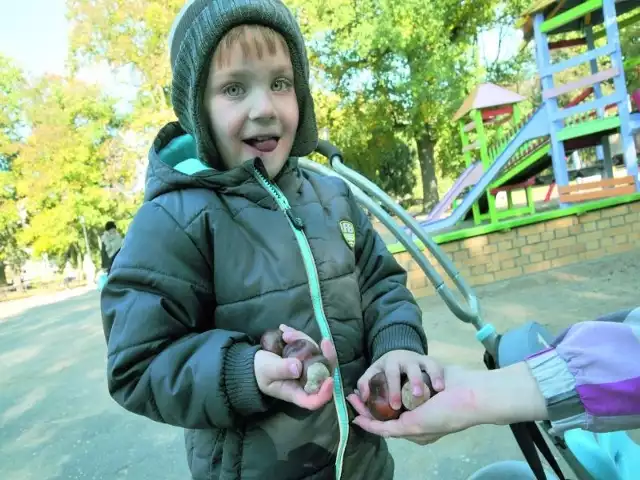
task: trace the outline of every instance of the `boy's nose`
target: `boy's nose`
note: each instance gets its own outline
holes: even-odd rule
[[[252,101],[249,118],[252,120],[273,119],[276,115],[272,97],[270,92],[262,91],[256,91]]]

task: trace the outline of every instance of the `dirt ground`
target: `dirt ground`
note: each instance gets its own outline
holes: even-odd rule
[[[114,403],[108,395],[104,373],[105,349],[96,291],[53,304],[27,309],[0,319],[0,474],[0,478],[10,480],[123,480],[183,480],[188,478],[182,431],[127,413]],[[593,318],[601,314],[638,305],[640,249],[628,253],[498,283],[476,289],[486,318],[501,331],[535,319],[556,333],[574,322]],[[421,447],[402,440],[390,440],[390,447],[396,460],[396,478],[406,480],[463,480],[483,466],[501,460],[522,458],[508,427],[482,426],[444,439],[430,446]],[[482,368],[482,349],[474,339],[474,328],[457,320],[436,296],[419,300],[424,311],[424,325],[430,340],[430,353],[442,361]]]

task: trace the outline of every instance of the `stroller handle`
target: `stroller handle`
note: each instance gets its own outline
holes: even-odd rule
[[[352,190],[356,199],[380,220],[396,237],[405,247],[433,285],[435,290],[455,316],[464,322],[473,324],[478,331],[478,338],[492,355],[496,351],[498,337],[493,327],[483,322],[477,297],[471,288],[462,277],[452,262],[438,245],[426,235],[417,221],[376,185],[360,174],[344,165],[340,150],[325,140],[320,140],[316,151],[322,155],[328,157],[332,170],[305,158],[300,161],[302,167],[327,175],[335,175],[345,180]],[[397,216],[416,236],[424,245],[454,284],[465,301],[460,301],[454,292],[445,283],[442,277],[412,240],[391,217],[372,197]]]
[[[328,141],[324,140],[319,140],[315,151],[330,160],[335,157],[343,158],[342,152],[338,149],[339,148]]]

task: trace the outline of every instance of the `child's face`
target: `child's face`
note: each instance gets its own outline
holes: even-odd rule
[[[289,156],[298,126],[299,110],[293,84],[294,78],[290,56],[284,39],[277,33],[264,27],[250,26],[241,26],[229,31],[217,47],[211,62],[204,101],[216,145],[227,168],[233,168],[257,156],[261,157],[271,179],[280,171]]]

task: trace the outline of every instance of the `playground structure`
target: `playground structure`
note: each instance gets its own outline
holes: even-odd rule
[[[540,76],[542,102],[528,114],[521,110],[522,97],[492,84],[479,85],[454,116],[459,125],[466,165],[465,170],[424,222],[418,222],[373,184],[344,165],[339,150],[322,140],[317,150],[329,159],[330,168],[301,158],[301,167],[327,175],[338,175],[346,181],[357,200],[392,233],[399,243],[388,247],[394,253],[411,257],[418,268],[409,270],[409,286],[417,295],[428,289],[411,285],[417,276],[424,277],[457,318],[476,327],[476,339],[484,346],[484,362],[488,369],[503,368],[547,347],[553,336],[540,324],[532,321],[502,334],[483,320],[476,295],[443,251],[451,251],[472,274],[497,279],[493,272],[501,270],[501,279],[520,275],[529,265],[538,271],[559,266],[553,260],[563,256],[564,265],[592,255],[636,247],[640,236],[640,181],[633,132],[640,129],[640,114],[631,111],[624,70],[639,63],[631,58],[623,62],[618,28],[640,20],[640,0],[541,0],[524,14],[525,40],[535,39],[536,60]],[[632,480],[640,470],[640,448],[625,432],[591,433],[577,428],[562,435],[554,433],[549,422],[528,422],[509,426],[526,460],[520,479]],[[567,155],[588,147],[596,147],[602,179],[570,186],[570,181],[581,173],[568,169]],[[538,213],[530,192],[540,173],[552,168],[554,178],[548,183],[557,185],[559,196],[558,209]],[[498,210],[494,197],[500,192],[511,193],[519,188],[528,192],[525,208],[516,208],[508,201],[506,210]],[[555,74],[588,63],[591,75],[566,84],[555,85]],[[625,173],[621,178],[614,175],[609,136],[618,133]],[[556,63],[551,61],[551,50],[586,44],[587,51]],[[551,36],[568,32],[582,32],[583,38],[556,40]],[[551,447],[561,455],[570,470],[567,475],[552,454]],[[475,225],[466,229],[462,224],[468,214],[472,215]],[[604,70],[598,71],[598,59],[609,61]],[[542,466],[541,453],[553,473]],[[605,39],[606,44],[596,47],[596,39]],[[617,15],[630,14],[618,24]],[[451,283],[461,295],[453,294]],[[575,95],[567,101],[563,96]],[[608,237],[600,237],[606,229]],[[435,269],[428,258],[435,260]]]
[[[458,123],[466,168],[449,191],[421,224],[426,233],[442,232],[457,227],[471,216],[475,225],[498,225],[504,220],[531,216],[537,213],[532,191],[534,185],[540,184],[539,174],[551,168],[553,173],[547,200],[555,186],[559,191],[559,209],[568,209],[573,205],[615,197],[622,199],[634,198],[640,191],[637,154],[633,134],[640,129],[640,113],[631,111],[624,70],[638,66],[638,59],[623,59],[618,29],[640,21],[640,0],[541,0],[524,13],[522,24],[525,41],[534,40],[536,60],[541,86],[541,104],[526,115],[520,107],[523,97],[504,88],[491,84],[480,84],[465,100],[452,119]],[[602,179],[570,186],[570,180],[583,175],[583,170],[569,170],[567,159],[572,153],[588,147],[595,147],[600,166],[595,169]],[[609,136],[618,133],[626,175],[615,177]],[[588,63],[590,75],[563,84],[556,84],[553,76]],[[552,62],[551,51],[585,45],[588,51],[557,62]],[[523,207],[513,207],[512,192],[524,189],[526,201]],[[507,198],[507,209],[497,209],[496,195],[505,191]],[[580,38],[554,40],[553,36],[580,31]],[[598,59],[608,68],[598,71]],[[596,47],[596,40],[605,39],[605,45]],[[629,17],[618,23],[618,15]],[[564,98],[569,94],[575,95],[569,101]]]
[[[529,322],[500,334],[493,325],[484,321],[477,296],[441,248],[424,231],[422,226],[378,187],[361,175],[345,166],[340,151],[328,142],[321,139],[316,150],[328,159],[330,167],[305,159],[300,159],[301,168],[325,175],[338,176],[346,182],[358,202],[385,225],[406,249],[452,313],[463,322],[471,324],[477,331],[476,338],[484,347],[484,363],[488,369],[504,368],[546,348],[553,340],[553,335],[537,322]],[[510,425],[511,430],[527,462],[507,462],[509,476],[500,478],[515,478],[515,468],[519,471],[518,478],[542,480],[566,480],[565,474],[553,455],[548,441],[550,441],[566,462],[572,474],[569,478],[580,480],[633,480],[640,469],[640,447],[623,431],[608,433],[593,433],[577,428],[560,435],[554,432],[549,421],[537,422],[526,422]],[[471,477],[478,480],[491,478],[506,465],[501,463],[489,465]],[[420,240],[439,268],[434,268],[425,253],[393,218],[398,220]],[[456,288],[457,294],[449,287],[438,270],[442,271]],[[552,471],[544,467],[539,457],[539,452],[543,455]]]

